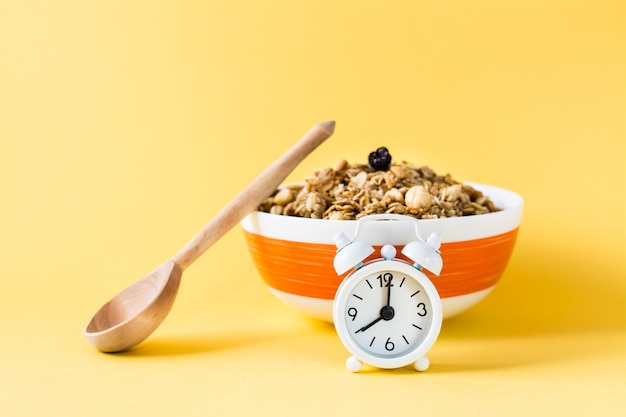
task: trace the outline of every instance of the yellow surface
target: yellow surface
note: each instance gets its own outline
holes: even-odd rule
[[[0,416],[151,416],[290,415],[555,416],[622,415],[626,406],[626,188],[626,7],[621,0],[559,1],[191,1],[70,1],[0,0]],[[330,118],[337,119],[336,134],[290,176],[294,181],[341,158],[363,162],[370,151],[385,144],[395,157],[423,164],[461,180],[489,183],[515,190],[525,197],[524,221],[515,251],[500,285],[482,304],[446,323],[430,355],[432,366],[425,374],[405,370],[350,373],[344,369],[345,352],[331,326],[304,318],[280,303],[266,290],[253,266],[238,226],[186,271],[175,306],[163,325],[143,344],[125,354],[108,355],[97,352],[81,336],[83,326],[102,303],[172,255],[239,190],[313,124]]]

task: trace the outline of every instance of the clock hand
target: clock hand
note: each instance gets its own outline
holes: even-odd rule
[[[392,281],[393,277],[391,276],[390,275],[388,282],[387,287],[388,285],[387,303],[387,308],[389,308],[391,307],[390,303],[391,297],[391,293]],[[381,311],[381,315],[382,317],[382,313]]]
[[[363,332],[365,331],[381,320],[383,319],[382,313],[379,317],[370,323],[357,330],[355,333]]]
[[[380,316],[370,323],[357,330],[355,333],[363,332],[365,331],[377,323],[382,320],[388,321],[394,318],[395,312],[392,306],[387,305],[382,307],[380,311]]]

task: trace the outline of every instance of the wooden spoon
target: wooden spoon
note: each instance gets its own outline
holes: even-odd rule
[[[314,126],[290,149],[272,164],[247,186],[189,241],[172,259],[168,260],[155,270],[121,292],[97,311],[83,331],[83,335],[96,348],[104,352],[117,352],[130,349],[144,340],[157,328],[169,312],[174,301],[179,287],[182,272],[214,243],[263,202],[282,182],[293,169],[310,153],[334,133],[335,121],[327,121]]]

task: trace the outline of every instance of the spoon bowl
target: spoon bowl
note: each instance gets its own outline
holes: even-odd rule
[[[168,314],[175,300],[180,283],[182,271],[174,261],[169,260],[137,282],[123,290],[107,303],[100,308],[87,325],[83,333],[87,340],[97,349],[103,352],[118,352],[128,350],[145,339],[158,327]]]

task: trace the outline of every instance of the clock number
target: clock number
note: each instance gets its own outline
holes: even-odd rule
[[[347,313],[352,319],[352,321],[354,321],[357,315],[357,309],[353,307],[352,307],[350,308],[349,308]]]
[[[393,276],[391,273],[384,273],[386,274],[381,274],[376,278],[379,280],[379,284],[380,288],[386,287],[393,286],[391,283]]]
[[[393,351],[395,347],[394,343],[392,342],[391,341],[389,336],[385,344],[385,349],[388,351]]]
[[[420,303],[417,305],[418,309],[419,309],[417,314],[422,317],[427,315],[426,305],[424,303]]]

